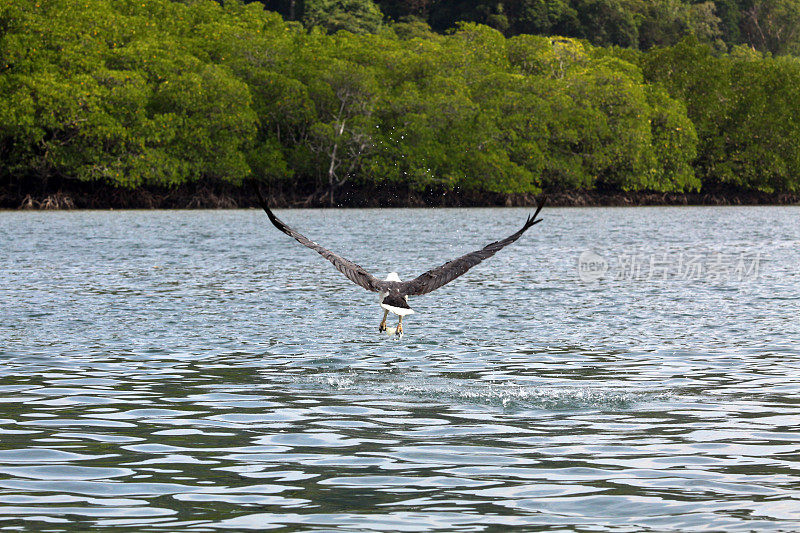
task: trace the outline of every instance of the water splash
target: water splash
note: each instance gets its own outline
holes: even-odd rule
[[[299,380],[309,386],[320,385],[334,390],[373,395],[377,393],[389,396],[401,396],[409,400],[427,401],[436,400],[446,404],[459,403],[491,406],[513,411],[527,409],[564,410],[587,409],[632,409],[639,405],[659,401],[666,401],[675,397],[672,391],[651,392],[646,390],[638,391],[591,387],[561,386],[507,382],[488,382],[417,375],[385,375],[375,374],[361,375],[353,372],[346,374],[332,374],[304,376]]]

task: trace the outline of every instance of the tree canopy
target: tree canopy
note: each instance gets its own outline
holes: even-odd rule
[[[520,34],[510,38],[489,25],[466,21],[444,36],[415,18],[391,24],[376,16],[378,2],[351,0],[358,6],[309,29],[265,9],[260,3],[152,0],[0,0],[0,183],[36,183],[54,179],[96,181],[120,187],[171,186],[199,179],[238,183],[247,178],[330,197],[344,184],[401,184],[411,190],[471,190],[516,193],[572,189],[686,191],[719,184],[767,191],[797,191],[800,173],[800,135],[795,105],[800,99],[800,63],[792,56],[777,57],[741,46],[726,53],[705,38],[693,37],[673,43],[665,37],[648,37],[670,45],[644,52],[629,48],[595,46],[593,40]],[[634,32],[620,6],[631,3],[582,0],[617,22],[613,31],[635,43],[644,27],[637,21]],[[573,2],[527,2],[529,18],[558,25],[587,14],[579,9],[568,17],[559,8]],[[350,3],[306,0],[306,22],[313,12]],[[426,14],[435,4],[421,0],[402,4]],[[677,1],[650,5],[680,15]],[[650,36],[663,35],[665,30],[650,26]]]
[[[331,4],[328,17],[333,20],[339,17],[338,12],[347,4],[355,16],[359,11],[379,9],[387,20],[402,22],[415,20],[427,23],[437,32],[446,32],[464,22],[473,22],[489,26],[500,31],[507,37],[524,34],[551,36],[556,35],[585,39],[598,46],[624,46],[645,50],[655,46],[672,46],[686,37],[693,37],[704,43],[728,50],[737,45],[747,45],[760,51],[781,54],[800,52],[800,0],[469,0],[375,0],[349,0],[345,2],[329,0],[306,0],[306,10],[311,9],[318,13],[319,4]],[[295,0],[260,0],[267,8],[281,12],[286,17],[299,20],[301,10]]]

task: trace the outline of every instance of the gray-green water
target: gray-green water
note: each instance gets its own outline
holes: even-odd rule
[[[544,209],[544,221],[515,244],[442,289],[411,301],[418,313],[405,321],[406,336],[400,342],[376,330],[382,313],[374,296],[351,284],[319,256],[276,231],[258,211],[0,213],[0,527],[45,531],[108,529],[191,531],[269,529],[330,531],[681,530],[799,530],[800,521],[800,207]],[[516,230],[528,211],[515,209],[302,211],[278,212],[289,223],[380,276],[394,269],[405,279]]]

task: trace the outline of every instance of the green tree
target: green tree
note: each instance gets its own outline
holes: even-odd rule
[[[722,34],[719,28],[720,20],[715,14],[715,5],[711,2],[689,4],[681,0],[650,0],[640,4],[636,11],[640,14],[641,18],[639,25],[639,47],[644,50],[654,46],[668,46],[673,45],[687,35],[693,35],[702,42],[715,42]]]
[[[699,149],[696,166],[705,186],[728,186],[766,191],[796,191],[800,186],[800,145],[797,141],[800,132],[795,117],[796,103],[800,98],[800,60],[792,57],[771,58],[748,49],[738,49],[728,56],[716,56],[708,46],[685,40],[676,46],[643,57],[644,68],[648,78],[661,82],[674,95],[686,101],[688,114],[696,127],[699,139]]]
[[[320,74],[322,83],[312,85],[312,98],[317,105],[318,121],[311,126],[308,142],[311,150],[316,154],[321,174],[325,176],[328,188],[327,192],[330,205],[334,205],[334,196],[335,190],[354,177],[361,168],[362,161],[372,147],[372,132],[375,124],[372,118],[379,89],[372,69],[338,59],[334,59],[328,63]]]
[[[305,5],[303,21],[307,27],[320,26],[331,32],[342,30],[354,33],[376,33],[381,26],[383,16],[377,5],[371,0],[305,0]]]
[[[646,88],[648,102],[651,109],[649,119],[651,128],[652,144],[656,164],[647,172],[641,174],[637,188],[665,192],[699,190],[701,186],[700,179],[696,176],[692,164],[697,154],[698,137],[693,124],[687,115],[686,109],[683,103],[670,97],[665,88],[655,85],[651,85]]]
[[[761,51],[777,54],[794,53],[800,53],[800,0],[749,0],[742,14],[742,28],[747,41]]]
[[[565,28],[569,31],[568,35],[587,39],[594,45],[614,45],[635,47],[639,41],[638,33],[637,14],[625,4],[623,0],[572,0],[571,4],[577,15],[579,26],[574,28]]]
[[[715,55],[710,45],[698,43],[696,39],[687,39],[673,47],[657,50],[641,56],[642,69],[647,80],[662,84],[672,96],[685,103],[688,115],[695,127],[698,138],[698,155],[695,161],[695,169],[704,183],[731,181],[733,176],[727,158],[723,134],[725,119],[730,113],[730,108],[733,97],[729,62],[726,57]]]
[[[725,123],[724,143],[726,160],[729,171],[719,176],[720,180],[742,187],[770,192],[800,190],[800,125],[796,118],[797,106],[800,101],[800,60],[793,57],[758,60],[736,60],[731,67],[731,78],[733,82],[733,101],[728,119]]]
[[[508,3],[506,11],[509,15],[512,34],[567,35],[570,30],[579,27],[578,13],[568,0],[516,0]]]

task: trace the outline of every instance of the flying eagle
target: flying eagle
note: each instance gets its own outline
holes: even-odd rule
[[[390,272],[385,280],[379,280],[360,266],[336,254],[314,242],[288,226],[273,214],[260,192],[256,189],[260,203],[273,225],[305,246],[315,251],[331,262],[335,268],[356,284],[370,291],[379,293],[380,305],[385,311],[378,331],[387,331],[386,320],[390,312],[400,317],[395,332],[398,338],[403,334],[402,323],[403,317],[415,313],[408,304],[408,297],[426,294],[454,280],[482,261],[492,256],[501,249],[514,242],[528,229],[542,220],[536,218],[545,203],[546,197],[541,199],[533,216],[528,218],[522,228],[508,237],[490,244],[479,250],[469,253],[426,272],[411,281],[402,282],[396,272]]]

